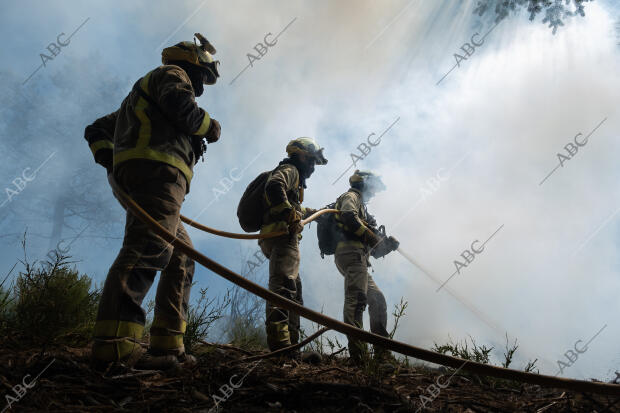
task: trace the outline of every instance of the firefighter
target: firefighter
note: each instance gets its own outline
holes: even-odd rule
[[[340,212],[335,214],[337,244],[335,252],[335,263],[339,271],[344,277],[344,285],[345,297],[343,315],[343,322],[363,329],[363,314],[368,304],[371,332],[385,337],[389,336],[387,329],[387,307],[385,297],[368,272],[370,254],[376,258],[382,256],[398,248],[398,242],[392,237],[382,238],[376,228],[376,222],[367,210],[366,203],[378,192],[386,189],[380,177],[373,172],[356,170],[349,180],[351,188],[339,197],[335,206]],[[367,352],[366,344],[348,336],[348,344],[350,356],[353,363],[359,364]],[[374,352],[375,359],[382,361],[392,360],[391,353],[375,345]]]
[[[84,131],[96,161],[107,169],[109,177],[151,216],[180,240],[190,245],[191,241],[180,220],[180,210],[193,176],[193,167],[206,150],[206,144],[218,141],[220,134],[220,124],[196,104],[195,98],[202,95],[205,85],[214,85],[219,75],[219,62],[214,60],[215,49],[201,34],[195,34],[200,42],[182,42],[162,50],[162,64],[138,80],[117,111],[97,120]],[[123,245],[106,278],[94,329],[93,360],[98,367],[113,362],[123,362],[139,368],[165,369],[195,364],[195,358],[185,353],[183,339],[186,327],[188,304],[194,271],[194,261],[157,235],[128,211]],[[139,342],[144,335],[145,315],[142,303],[158,271],[162,271],[157,289],[149,349],[146,354],[141,354]]]
[[[302,229],[300,220],[313,214],[317,210],[302,207],[306,182],[314,171],[316,165],[323,165],[327,164],[323,151],[313,139],[302,137],[290,141],[286,148],[287,156],[270,175],[265,184],[264,197],[264,215],[262,221],[261,234],[283,231],[288,231],[288,235],[260,240],[259,244],[263,253],[269,260],[269,289],[284,297],[303,305],[302,284],[299,273],[300,261],[299,243]],[[299,337],[300,318],[298,314],[292,313],[267,301],[266,306],[266,328],[268,347],[273,351],[298,343]]]

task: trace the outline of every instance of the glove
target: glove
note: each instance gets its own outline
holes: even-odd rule
[[[192,149],[194,153],[196,161],[197,162],[201,157],[203,162],[204,162],[204,153],[205,153],[207,149],[207,145],[205,143],[203,138],[197,135],[191,135],[191,141]]]
[[[388,239],[390,243],[390,246],[392,251],[396,251],[399,247],[400,244],[398,240],[392,236],[391,235]]]
[[[373,248],[378,245],[380,241],[379,237],[370,230],[366,230],[362,235],[362,239],[364,243],[372,248]]]
[[[291,235],[301,233],[303,229],[303,225],[301,225],[301,213],[297,211],[298,210],[294,209],[289,210],[287,220],[289,234]]]
[[[294,223],[289,225],[289,234],[293,235],[296,234],[300,234],[303,230],[303,225],[298,221]]]
[[[221,127],[218,121],[214,119],[211,119],[210,122],[211,122],[208,130],[205,136],[206,139],[208,143],[214,143],[218,141],[220,137],[221,129]]]
[[[377,223],[375,217],[371,215],[369,213],[366,221],[367,225],[367,226],[372,227],[377,227]]]
[[[318,211],[317,209],[313,209],[313,208],[306,207],[305,210],[304,219],[307,218],[312,215]]]

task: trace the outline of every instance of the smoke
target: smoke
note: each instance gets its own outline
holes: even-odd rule
[[[499,357],[504,344],[503,330],[521,343],[515,367],[522,367],[527,359],[542,359],[541,372],[555,374],[557,360],[580,339],[586,341],[604,325],[609,324],[564,376],[603,377],[618,359],[616,343],[620,337],[610,318],[618,312],[617,235],[617,144],[613,137],[618,128],[618,51],[610,2],[587,3],[585,18],[572,18],[553,36],[548,28],[522,14],[502,21],[480,42],[494,22],[474,15],[475,2],[405,0],[386,4],[369,1],[320,1],[309,5],[303,1],[134,3],[73,5],[70,10],[55,4],[5,5],[0,32],[16,41],[5,44],[3,69],[2,91],[11,90],[40,64],[39,53],[63,31],[68,34],[87,18],[91,18],[64,49],[21,88],[35,106],[2,107],[0,126],[6,155],[0,182],[6,187],[27,167],[45,159],[47,148],[59,148],[58,159],[22,195],[33,201],[71,193],[64,183],[76,163],[89,167],[93,177],[87,184],[111,199],[102,169],[95,165],[82,135],[83,128],[97,117],[115,110],[135,80],[160,63],[160,48],[202,33],[215,45],[222,75],[217,85],[207,87],[197,102],[222,124],[222,139],[208,148],[205,164],[200,162],[182,213],[207,225],[238,233],[235,209],[245,186],[260,172],[273,168],[285,155],[284,147],[292,137],[311,136],[323,147],[330,164],[318,167],[308,182],[305,205],[323,207],[348,189],[347,178],[356,168],[378,171],[388,188],[370,201],[369,210],[401,243],[401,248],[434,278],[448,283],[437,293],[438,284],[396,252],[374,262],[371,274],[392,306],[404,296],[410,306],[395,338],[423,347],[471,335],[480,343],[495,344]],[[344,283],[330,256],[321,261],[313,225],[303,233],[301,271],[306,305],[341,318]],[[217,238],[191,230],[196,247],[230,268],[241,268],[244,259],[238,248],[256,248],[252,243]],[[102,280],[119,247],[120,240],[110,240],[93,249],[87,237],[74,243],[81,268]],[[20,233],[28,225],[49,234],[51,221],[17,197],[9,206],[20,220],[2,218],[3,233]],[[217,291],[229,285],[200,268],[195,279]],[[7,244],[2,256],[8,268],[18,253],[16,243]],[[565,147],[589,134],[605,119],[573,156]],[[558,152],[570,158],[541,185],[541,181],[559,164]],[[85,221],[75,220],[67,235],[80,232]],[[499,229],[480,253],[472,252]],[[120,224],[108,236],[122,236]],[[48,240],[42,239],[39,249],[45,254]]]

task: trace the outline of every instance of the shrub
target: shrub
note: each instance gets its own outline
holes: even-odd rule
[[[10,327],[23,337],[37,343],[47,343],[64,338],[69,338],[83,342],[90,336],[95,319],[101,290],[95,288],[91,292],[92,280],[86,275],[80,275],[76,269],[70,267],[69,257],[61,254],[56,251],[53,259],[39,264],[35,263],[31,265],[27,260],[21,261],[26,269],[18,274],[12,293],[14,302],[10,311],[9,323]]]
[[[472,346],[470,349],[466,340],[460,343],[453,343],[451,338],[449,342],[443,345],[434,344],[434,348],[432,350],[442,354],[447,354],[464,359],[485,364],[490,364],[489,355],[493,348],[489,348],[484,345],[479,346],[475,343],[474,339],[470,337]],[[511,344],[506,333],[506,341],[505,352],[503,353],[504,359],[501,363],[502,368],[509,368],[513,361],[514,355],[519,347],[516,340]],[[528,361],[524,368],[524,371],[533,373],[538,371],[536,365],[537,359]],[[503,383],[515,387],[520,386],[519,382],[500,379],[491,379],[497,383]]]
[[[264,325],[259,325],[254,321],[256,320],[240,318],[240,317],[229,321],[227,324],[227,341],[233,345],[248,350],[255,350],[262,349],[267,347],[267,339]]]
[[[484,364],[489,364],[489,357],[490,353],[493,349],[493,347],[488,348],[484,345],[478,346],[473,339],[470,337],[472,348],[470,349],[466,339],[460,343],[459,342],[453,343],[451,338],[449,342],[441,346],[434,343],[433,351],[437,352],[441,354],[446,354],[466,360],[470,360],[476,362]]]
[[[265,300],[236,285],[231,288],[229,309],[221,325],[222,337],[224,341],[238,347],[249,350],[257,350],[267,348],[267,341],[265,327]],[[242,267],[240,273],[246,278],[264,286],[267,282],[267,265],[260,267],[266,260],[262,257],[256,261],[258,255],[262,254],[259,249],[253,253],[240,251]]]
[[[13,312],[13,302],[14,300],[10,292],[11,287],[6,288],[6,284],[9,277],[15,266],[14,266],[5,277],[0,284],[0,335],[4,336],[8,327],[10,322],[10,318]]]
[[[208,299],[206,295],[208,288],[200,289],[200,297],[194,306],[190,304],[187,315],[187,326],[184,338],[184,344],[188,352],[192,350],[194,346],[207,337],[210,328],[212,324],[223,317],[223,313],[230,303],[230,294],[228,290],[223,299],[217,298]]]

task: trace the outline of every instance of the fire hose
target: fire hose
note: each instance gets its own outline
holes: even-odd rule
[[[420,348],[366,331],[342,322],[310,309],[268,290],[236,273],[204,255],[180,240],[156,221],[116,184],[112,181],[114,192],[120,197],[127,208],[156,234],[160,236],[198,263],[236,285],[278,306],[294,312],[307,319],[351,337],[367,342],[404,355],[449,367],[457,369],[461,368],[472,373],[504,379],[520,381],[526,383],[581,392],[620,396],[620,385],[563,378],[526,372],[470,361]]]
[[[263,234],[243,234],[227,232],[215,229],[201,224],[186,217],[181,214],[181,220],[191,226],[197,229],[219,236],[236,239],[261,239],[272,238],[289,234],[285,231]],[[312,222],[320,216],[327,213],[334,213],[339,211],[335,209],[323,209],[316,212],[307,218],[299,222],[303,226],[310,222]]]

